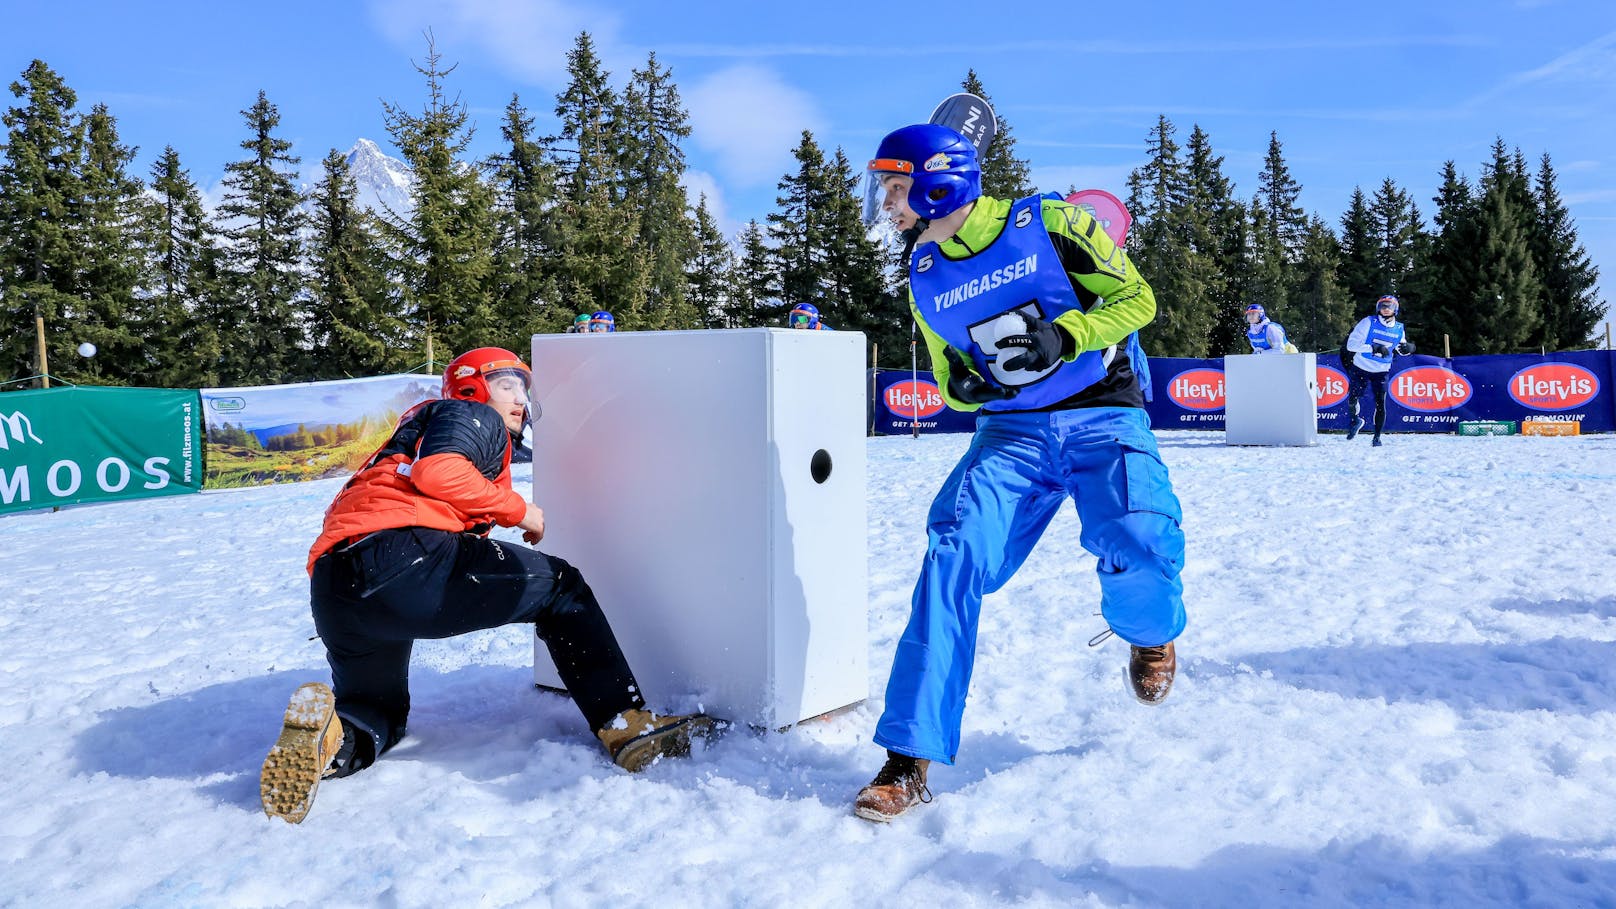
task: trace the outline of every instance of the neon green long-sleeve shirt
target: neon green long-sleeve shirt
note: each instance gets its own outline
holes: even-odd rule
[[[1041,207],[1041,218],[1083,308],[1061,314],[1054,323],[1074,338],[1074,351],[1068,362],[1083,352],[1104,349],[1123,342],[1128,336],[1151,322],[1156,314],[1155,293],[1089,212],[1062,201],[1043,199]],[[991,245],[1004,229],[1013,202],[981,196],[954,236],[937,244],[941,253],[951,259],[964,258]],[[974,411],[981,406],[958,401],[947,391],[949,368],[944,352],[948,343],[932,330],[910,294],[911,309],[924,336],[934,372],[946,403],[955,410]],[[1122,357],[1112,361],[1114,370],[1123,364]],[[960,351],[968,364],[969,352]]]

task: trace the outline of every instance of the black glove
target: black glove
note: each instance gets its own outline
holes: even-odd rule
[[[1392,352],[1391,348],[1383,344],[1376,344],[1372,345],[1372,355],[1379,358],[1389,357]]]
[[[1415,351],[1415,345],[1409,341],[1403,341],[1398,344],[1395,349],[1398,354],[1404,356],[1412,355]]]
[[[1009,335],[999,340],[996,345],[1001,355],[1000,365],[1007,370],[1029,370],[1039,373],[1048,369],[1064,356],[1072,353],[1075,348],[1075,341],[1068,333],[1058,328],[1051,322],[1043,320],[1018,309],[1015,313],[1022,317],[1026,325],[1026,333]],[[1008,359],[1002,359],[1007,349],[1020,349],[1024,351]]]
[[[948,392],[956,399],[967,404],[980,404],[1012,398],[1018,393],[1018,389],[1001,387],[990,382],[973,372],[967,365],[957,350],[951,346],[945,349],[945,355],[949,368]]]

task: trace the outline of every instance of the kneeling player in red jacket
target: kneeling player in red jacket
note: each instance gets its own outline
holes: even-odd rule
[[[332,672],[332,684],[308,683],[293,695],[280,737],[264,762],[260,793],[266,813],[296,823],[306,816],[321,778],[347,776],[369,766],[404,736],[409,707],[408,672],[412,643],[516,623],[534,623],[575,703],[616,764],[634,772],[661,755],[688,753],[690,736],[710,733],[714,721],[702,715],[668,716],[650,712],[595,596],[573,565],[538,551],[493,540],[486,535],[494,525],[523,528],[523,540],[536,545],[544,535],[543,511],[513,491],[509,466],[513,441],[527,420],[530,371],[514,352],[482,347],[452,361],[443,377],[442,399],[420,403],[403,416],[392,435],[343,488],[326,512],[322,532],[310,550],[311,608]]]

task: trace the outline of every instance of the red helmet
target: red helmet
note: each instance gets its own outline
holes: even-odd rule
[[[525,384],[531,384],[531,370],[516,354],[502,348],[486,347],[472,350],[460,355],[449,364],[443,375],[441,397],[475,401],[486,403],[490,400],[488,378],[502,374],[515,374],[520,376]]]

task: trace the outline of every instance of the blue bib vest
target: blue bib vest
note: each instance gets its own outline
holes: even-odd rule
[[[1271,348],[1267,338],[1268,321],[1264,320],[1253,327],[1248,327],[1247,337],[1254,351],[1265,351]]]
[[[925,324],[951,346],[967,351],[977,371],[999,385],[1020,389],[1016,398],[984,404],[982,411],[1034,410],[1063,401],[1105,377],[1107,366],[1100,351],[1083,352],[1071,364],[1060,360],[1044,371],[1004,369],[996,343],[1003,335],[995,324],[1007,312],[1018,309],[1048,321],[1081,306],[1041,218],[1042,197],[1035,196],[1013,202],[1003,231],[985,250],[955,261],[944,256],[936,243],[929,242],[916,249],[910,263],[911,286],[916,308]],[[1001,359],[1009,359],[1021,351],[1017,348],[1005,352]]]
[[[1384,364],[1389,367],[1392,361],[1392,355],[1376,356],[1373,351],[1374,345],[1383,345],[1390,349],[1403,342],[1405,334],[1403,323],[1395,322],[1390,326],[1385,326],[1379,317],[1371,316],[1370,327],[1366,340],[1372,349],[1359,354],[1367,359],[1377,363]]]

